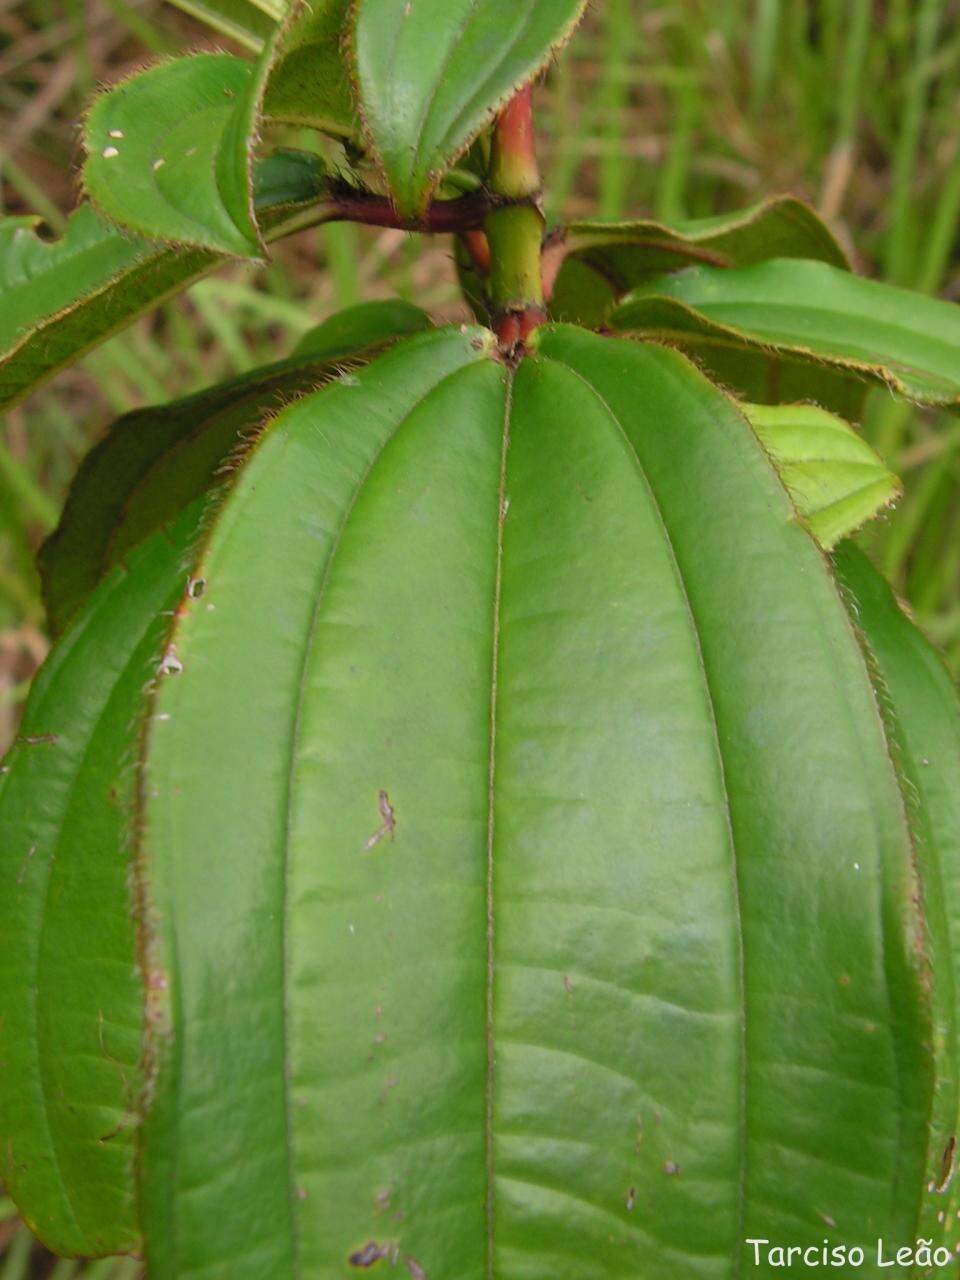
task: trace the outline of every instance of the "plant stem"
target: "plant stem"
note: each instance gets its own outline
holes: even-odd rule
[[[497,202],[486,193],[480,191],[450,200],[434,200],[428,207],[422,219],[404,219],[399,215],[388,198],[352,188],[344,188],[331,191],[316,222],[349,221],[364,224],[420,232],[455,232],[482,228],[485,218]]]
[[[489,186],[493,199],[499,203],[487,216],[484,225],[490,253],[489,291],[494,314],[494,326],[503,345],[511,348],[523,341],[544,318],[541,256],[544,221],[539,205],[541,182],[536,156],[531,104],[531,86],[527,85],[516,93],[501,113],[494,127]]]

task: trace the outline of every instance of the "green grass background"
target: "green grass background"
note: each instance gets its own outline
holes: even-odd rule
[[[632,210],[668,218],[732,210],[777,190],[803,195],[821,211],[867,273],[960,301],[960,0],[601,0],[537,93],[537,116],[550,220],[596,212],[613,217]],[[269,267],[232,266],[137,324],[67,371],[0,422],[0,751],[13,734],[28,684],[47,646],[33,557],[38,543],[54,525],[68,482],[81,457],[117,413],[182,394],[287,353],[302,333],[334,310],[359,300],[401,294],[445,319],[463,318],[447,242],[341,225],[303,233],[278,247]],[[156,55],[201,47],[230,47],[162,0],[0,0],[0,208],[41,214],[55,232],[77,199],[78,119],[92,92]],[[862,429],[905,480],[905,498],[861,538],[956,668],[960,665],[960,418],[910,409],[877,390],[871,396]],[[133,1280],[139,1268],[128,1260],[87,1264],[55,1261],[34,1245],[0,1191],[0,1280],[40,1277]]]

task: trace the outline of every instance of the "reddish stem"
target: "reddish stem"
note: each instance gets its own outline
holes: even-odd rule
[[[485,192],[476,192],[448,201],[432,201],[421,219],[403,219],[387,198],[370,193],[341,188],[332,191],[329,198],[329,210],[324,221],[346,220],[368,225],[423,232],[449,232],[472,231],[482,228],[485,217],[498,203]]]
[[[508,101],[498,117],[494,132],[494,149],[491,185],[499,194],[512,199],[526,199],[537,195],[541,186],[536,153],[536,143],[532,112],[532,84],[526,84]]]
[[[482,230],[469,230],[462,233],[462,240],[470,256],[474,268],[482,277],[489,274],[491,260],[489,244],[485,235]]]

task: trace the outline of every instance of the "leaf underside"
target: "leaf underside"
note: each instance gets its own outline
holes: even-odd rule
[[[266,2],[254,3],[250,0],[169,0],[176,6],[207,24],[215,30],[237,41],[257,53],[272,35],[283,8],[282,0],[278,0],[274,14],[273,5]]]
[[[352,51],[357,88],[365,129],[384,171],[399,211],[408,217],[419,214],[446,169],[513,93],[537,74],[568,37],[585,9],[585,0],[465,0],[356,0],[353,10]]]
[[[612,303],[631,289],[663,273],[701,262],[722,268],[741,267],[772,258],[800,258],[823,261],[842,269],[848,267],[847,257],[827,227],[809,206],[792,196],[777,196],[733,213],[666,224],[648,219],[622,220],[576,220],[567,227],[564,240],[566,255],[554,288],[552,311],[557,318],[596,327]]]
[[[897,477],[887,469],[873,449],[846,421],[811,404],[769,406],[741,404],[741,409],[763,443],[798,510],[821,545],[828,550],[887,507],[902,493]]]
[[[846,379],[877,382],[918,403],[953,408],[960,406],[960,315],[953,304],[850,274],[823,263],[778,259],[735,270],[696,266],[655,280],[630,293],[609,313],[611,326],[674,342],[711,368],[717,352],[745,362],[747,368],[783,355],[788,361],[819,365]]]
[[[352,137],[358,134],[358,115],[342,49],[343,32],[350,0],[294,0],[271,58],[271,67],[264,95],[264,113],[273,120],[313,127],[332,134]]]
[[[926,966],[947,933],[924,934],[916,869],[927,886],[947,855],[956,802],[942,796],[925,810],[933,835],[919,861],[892,757],[871,679],[884,660],[867,656],[820,551],[799,522],[755,433],[738,410],[675,351],[549,325],[514,372],[493,359],[493,335],[450,328],[409,337],[367,366],[286,407],[258,437],[208,526],[171,628],[143,745],[137,855],[148,1014],[146,1112],[138,1137],[142,1219],[151,1277],[345,1275],[378,1259],[413,1277],[583,1280],[661,1280],[747,1273],[749,1236],[819,1245],[823,1237],[862,1244],[864,1228],[887,1239],[950,1238],[921,1195],[956,1120],[956,1056],[944,1051],[945,965]],[[19,1023],[0,1032],[0,1071],[15,1038],[34,1034]],[[17,874],[8,860],[0,903]],[[904,696],[887,673],[885,698]]]

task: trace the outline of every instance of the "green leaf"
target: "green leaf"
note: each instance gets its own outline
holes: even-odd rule
[[[757,433],[801,516],[822,546],[828,550],[890,504],[903,492],[897,477],[889,471],[869,444],[844,420],[817,407],[803,404],[772,406],[741,404],[740,408]]]
[[[264,112],[273,120],[312,127],[332,134],[352,137],[358,133],[358,114],[343,54],[342,43],[349,0],[294,0],[271,57],[271,68],[264,95]]]
[[[116,564],[125,562],[131,548],[157,529],[170,523],[190,501],[210,490],[225,464],[248,444],[271,415],[292,398],[337,374],[342,359],[369,351],[403,335],[430,326],[424,312],[398,301],[362,304],[330,318],[305,336],[293,357],[167,405],[137,410],[121,417],[83,461],[71,487],[59,525],[39,550],[38,563],[49,623],[54,633],[61,632],[104,574]]]
[[[847,596],[851,615],[875,667],[891,741],[901,773],[914,828],[914,845],[923,883],[930,961],[928,977],[931,986],[935,1025],[934,1048],[940,1080],[930,1126],[928,1166],[923,1182],[923,1205],[918,1235],[955,1250],[957,1216],[960,1211],[960,1179],[957,1175],[957,1135],[960,1130],[960,1094],[957,1067],[960,1056],[960,1020],[958,1016],[960,985],[960,786],[960,704],[955,686],[939,654],[904,614],[885,580],[853,544],[845,541],[834,554],[834,566]]]
[[[270,38],[278,21],[282,18],[285,0],[199,0],[169,0],[176,6],[214,29],[257,53]]]
[[[823,261],[842,269],[849,267],[846,255],[828,228],[807,204],[791,196],[772,198],[731,214],[681,221],[669,226],[650,219],[622,220],[576,220],[567,227],[563,241],[565,257],[555,285],[553,313],[564,319],[577,318],[585,304],[591,317],[597,314],[589,300],[592,293],[601,292],[610,300],[663,273],[698,263],[721,267],[743,267],[771,258],[802,258]]]
[[[903,743],[893,733],[875,656],[863,650],[826,559],[806,532],[745,416],[677,351],[546,325],[514,368],[499,359],[493,334],[469,326],[419,333],[273,417],[210,515],[168,632],[137,761],[136,884],[146,1006],[144,1120],[135,1137],[144,1246],[151,1279],[344,1276],[373,1265],[412,1279],[498,1276],[708,1280],[753,1269],[751,1236],[819,1248],[827,1231],[844,1243],[914,1240],[937,1206],[927,1187],[955,1129],[957,1075],[947,988],[956,960],[933,858],[915,843],[919,805],[940,860],[957,823],[956,746],[931,740],[927,712],[887,681],[893,703],[905,705]],[[20,861],[2,846],[14,949],[0,949],[0,1072],[9,1061],[5,1027],[16,1027],[14,1088],[33,1109],[3,1113],[4,1143],[40,1143],[38,1091],[49,1060],[29,1060],[32,956],[45,889],[31,880],[31,911],[10,902]],[[101,910],[96,868],[119,883],[125,866],[112,840],[75,840],[41,865],[90,892],[66,899],[49,943]],[[97,619],[88,648],[58,695],[81,725],[102,721],[99,668],[128,667]],[[72,1230],[65,1201],[103,1155],[84,1148],[85,1161],[38,1189],[50,1239]],[[35,757],[30,813],[58,803],[57,755]],[[50,1099],[68,1108],[73,1087],[53,1043]],[[110,794],[84,782],[75,792],[91,830]],[[39,984],[40,998],[91,1008],[74,963],[66,998]],[[897,755],[908,741],[927,791],[905,806],[911,766]],[[923,714],[923,738],[908,739],[906,715]],[[916,657],[893,636],[912,682]]]
[[[89,205],[83,205],[70,218],[64,236],[54,242],[41,241],[33,232],[39,220],[31,218],[0,219],[0,410],[5,410],[47,378],[138,317],[223,263],[222,256],[197,249],[179,249],[123,234],[105,222]],[[314,158],[298,153],[279,153],[259,163],[255,176],[255,200],[269,240],[278,237],[295,225],[300,210],[318,200],[324,189],[322,172]]]
[[[296,402],[264,433],[220,511],[195,572],[206,586],[175,620],[176,673],[161,681],[143,758],[142,881],[157,927],[149,939],[149,972],[159,978],[149,1041],[157,1069],[141,1161],[147,1254],[155,1280],[229,1264],[231,1277],[342,1274],[378,1256],[425,1276],[484,1276],[490,1257],[505,1274],[631,1277],[704,1279],[743,1264],[747,1234],[819,1244],[825,1212],[893,1239],[914,1238],[933,1082],[924,1048],[931,1036],[909,833],[866,666],[831,577],[742,415],[676,352],[550,327],[514,372],[495,361],[489,336],[446,330],[411,338],[348,381]]]
[[[447,168],[520,86],[534,78],[568,37],[584,12],[585,0],[454,0],[357,0],[353,10],[353,54],[363,122],[401,214],[418,216]]]
[[[158,1280],[228,1263],[232,1280],[294,1275],[292,1222],[309,1200],[312,1223],[298,1247],[301,1275],[345,1272],[357,1219],[372,1217],[382,1185],[377,1177],[325,1241],[326,1224],[347,1208],[346,1187],[370,1176],[366,1163],[389,1144],[402,1159],[404,1129],[396,1124],[426,1097],[439,1120],[447,1115],[448,1078],[428,1051],[417,1083],[409,1070],[402,1093],[390,1092],[382,1062],[360,1068],[336,1113],[325,1106],[309,1118],[311,1150],[318,1122],[338,1149],[349,1128],[361,1160],[338,1162],[336,1198],[328,1201],[292,1161],[286,1130],[287,1089],[305,1088],[286,1037],[313,1036],[308,1024],[283,1026],[284,913],[276,913],[276,893],[282,890],[286,824],[299,827],[299,768],[291,715],[307,676],[305,646],[317,620],[317,656],[331,638],[373,633],[346,614],[341,628],[317,610],[354,554],[355,534],[343,521],[355,498],[359,516],[370,485],[412,514],[402,538],[391,528],[375,543],[394,565],[419,565],[423,637],[440,617],[457,618],[464,658],[475,653],[474,632],[480,585],[469,573],[458,592],[448,593],[451,567],[460,565],[460,530],[447,522],[470,494],[478,465],[498,466],[500,433],[463,417],[451,433],[451,414],[502,401],[502,368],[489,358],[493,335],[448,329],[411,338],[357,374],[293,405],[273,421],[240,473],[193,574],[206,584],[201,598],[187,601],[171,640],[181,670],[160,685],[151,726],[145,787],[172,800],[144,812],[144,890],[157,930],[146,939],[149,972],[162,980],[148,1030],[148,1053],[155,1058],[154,1099],[144,1134],[142,1190],[151,1274]],[[418,696],[421,723],[443,732],[436,777],[422,780],[438,805],[436,829],[423,826],[420,852],[400,866],[391,892],[398,923],[439,869],[451,838],[459,849],[470,836],[456,810],[465,768],[442,760],[443,742],[463,759],[482,761],[486,725],[459,723],[446,698],[469,711],[490,670],[447,661],[427,690],[415,651],[397,647],[395,608],[410,614],[384,578],[377,625],[380,653],[390,652],[392,693],[383,705],[391,720],[411,672],[403,656],[416,661],[416,679],[402,700],[404,713]],[[448,949],[467,895],[482,912],[482,899],[449,863],[450,889],[435,897],[432,925],[417,940],[411,915],[396,938],[407,950],[401,969],[413,978],[407,1015],[424,1032],[443,995],[446,1018],[458,1018],[456,993],[464,992],[471,1012],[480,993],[475,961],[461,979]],[[198,756],[181,752],[181,733],[197,729],[196,748],[209,741],[202,704],[219,716],[220,700],[208,678],[217,670],[221,689],[248,690],[220,726],[223,771],[208,777],[206,818],[222,856],[194,867],[207,889],[193,901],[184,874],[201,832],[190,781],[179,796],[167,790],[170,773],[192,773]],[[384,995],[385,1031],[395,1029],[389,1049],[379,1049],[370,967],[381,953],[376,945],[330,1005],[331,1031],[354,1009],[344,1062],[362,1037],[364,1056],[403,1053],[412,1043],[394,1020],[401,1010]],[[348,854],[364,877],[377,867],[361,848],[379,822],[377,794],[355,780],[342,793],[351,813],[338,845],[336,865]],[[231,977],[228,1017],[207,1017],[215,991],[201,976],[215,951]],[[395,492],[391,458],[412,446],[422,467]],[[181,912],[206,909],[207,891],[227,893],[209,927],[198,931]],[[326,945],[350,936],[343,912],[355,890],[351,878],[332,895],[342,903]],[[475,503],[467,504],[462,532],[495,533],[495,509],[476,527]],[[368,762],[379,776],[389,744],[370,741]],[[250,644],[240,650],[236,625],[240,591]],[[232,957],[242,934],[247,938],[245,963],[236,970]],[[365,644],[347,684],[369,670]],[[227,778],[242,756],[244,783],[238,790]],[[439,1137],[418,1147],[423,1157],[448,1145]],[[411,780],[423,759],[411,753],[404,774]],[[250,1212],[219,1214],[224,1203],[250,1205]],[[390,1093],[390,1111],[378,1117],[377,1096]],[[368,1070],[365,1107],[352,1108]],[[257,737],[251,739],[242,704],[255,716]],[[253,745],[268,768],[249,770]],[[448,735],[460,726],[471,736],[455,745]],[[396,771],[379,782],[397,794]],[[305,989],[304,1012],[320,1008]],[[409,804],[405,821],[412,836],[416,820]],[[182,816],[184,839],[170,839]],[[474,604],[470,614],[459,613],[465,596]],[[441,550],[435,565],[420,553]],[[217,1079],[202,1065],[217,1060]],[[462,1143],[449,1138],[449,1159]],[[296,1104],[298,1124],[309,1111]],[[436,1171],[449,1172],[446,1153]]]
[[[612,326],[673,342],[709,361],[713,349],[733,348],[769,359],[770,354],[826,365],[845,377],[880,382],[898,394],[926,405],[960,407],[960,310],[953,304],[853,275],[824,263],[780,259],[732,270],[696,266],[653,281],[631,292],[609,315]]]
[[[153,238],[244,256],[260,256],[264,249],[254,213],[252,193],[252,150],[265,68],[264,59],[257,67],[227,54],[199,54],[157,64],[119,84],[97,99],[88,116],[83,137],[88,156],[83,171],[84,188],[101,211],[122,226]]]
[[[133,1184],[134,1143],[141,1086],[142,993],[137,975],[129,838],[137,776],[132,769],[143,688],[155,669],[168,619],[162,616],[184,589],[180,564],[196,526],[196,512],[190,513],[107,578],[47,660],[36,679],[18,735],[0,777],[0,927],[5,944],[0,950],[0,1133],[0,1176],[32,1230],[59,1254],[96,1256],[135,1249],[139,1240]]]
[[[307,355],[326,358],[337,358],[400,336],[415,333],[431,327],[430,316],[420,308],[401,299],[360,303],[336,313],[303,336],[294,350],[294,356]]]

